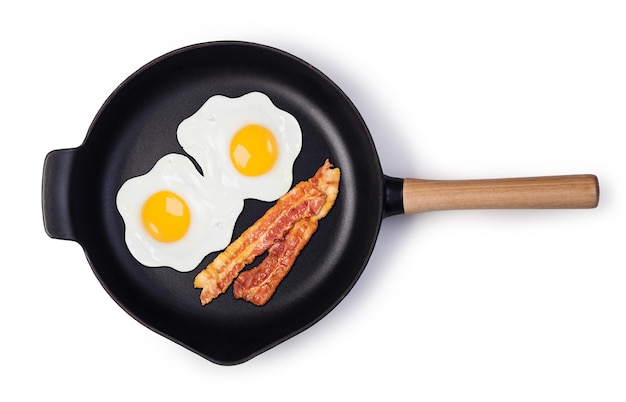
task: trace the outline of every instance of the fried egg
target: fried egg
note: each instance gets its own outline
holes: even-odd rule
[[[287,112],[276,107],[266,94],[258,92],[252,92],[237,98],[231,98],[220,95],[211,96],[198,111],[180,123],[177,130],[177,138],[184,150],[195,159],[202,170],[203,175],[214,179],[231,192],[242,198],[252,198],[264,201],[275,201],[291,188],[293,177],[293,164],[302,147],[302,135],[300,126],[296,118]]]
[[[180,154],[168,154],[157,161],[153,168],[144,175],[129,179],[121,187],[117,194],[116,204],[125,225],[125,241],[130,252],[141,264],[150,267],[168,266],[182,272],[192,271],[211,252],[223,249],[231,240],[235,222],[244,207],[242,198],[200,174],[190,159]]]

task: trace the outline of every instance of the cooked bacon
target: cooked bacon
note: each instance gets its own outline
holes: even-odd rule
[[[256,222],[245,231],[221,253],[202,271],[195,278],[193,287],[202,288],[200,300],[204,306],[220,294],[224,292],[244,267],[266,251],[277,241],[284,237],[285,233],[298,221],[317,214],[325,203],[326,195],[307,180],[299,183],[287,193]]]
[[[300,252],[308,242],[318,226],[318,221],[326,215],[333,206],[338,194],[338,187],[340,176],[340,170],[332,167],[328,160],[325,163],[309,181],[313,185],[327,195],[324,204],[318,213],[308,218],[304,218],[297,222],[287,234],[269,249],[268,256],[256,267],[240,274],[234,282],[234,296],[261,306],[268,302],[275,292],[280,283],[290,270]]]
[[[300,252],[308,242],[318,225],[317,220],[306,218],[295,223],[283,239],[274,244],[269,250],[268,255],[257,267],[241,273],[234,282],[234,298],[242,298],[258,306],[266,304],[273,295],[279,284],[289,272]]]

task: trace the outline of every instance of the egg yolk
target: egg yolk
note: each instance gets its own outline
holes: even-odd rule
[[[170,191],[159,191],[150,196],[143,205],[142,212],[142,220],[144,227],[151,237],[160,242],[174,242],[181,239],[185,234],[189,227],[191,218],[189,209],[185,201],[178,195]]]
[[[260,125],[252,124],[243,127],[233,136],[230,146],[230,158],[237,171],[246,176],[258,176],[266,173],[271,170],[278,157],[278,148],[276,139],[270,130]]]

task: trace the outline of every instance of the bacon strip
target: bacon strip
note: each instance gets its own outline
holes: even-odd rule
[[[193,287],[202,288],[200,296],[201,303],[205,305],[224,292],[244,267],[266,251],[277,241],[282,239],[296,221],[318,214],[325,203],[326,195],[307,180],[299,183],[287,193],[256,222],[245,231],[221,253],[202,271],[195,278]]]
[[[340,170],[332,167],[328,160],[325,163],[309,181],[312,184],[326,195],[326,200],[318,213],[308,218],[304,218],[297,222],[287,234],[269,249],[268,255],[261,264],[250,270],[241,273],[234,283],[234,296],[261,306],[268,302],[275,292],[280,283],[290,270],[300,252],[308,242],[313,234],[317,229],[319,220],[326,216],[333,206],[338,194],[338,188],[340,176]]]

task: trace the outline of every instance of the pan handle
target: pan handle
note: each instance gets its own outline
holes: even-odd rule
[[[44,161],[42,185],[42,207],[44,227],[47,234],[52,238],[70,240],[75,240],[71,220],[70,189],[70,181],[73,163],[76,153],[76,148],[71,149],[65,149],[55,150],[48,153]]]
[[[404,214],[423,212],[446,210],[475,209],[550,209],[596,208],[599,201],[599,188],[598,179],[594,174],[576,175],[494,179],[472,180],[438,180],[404,179],[402,193]]]

